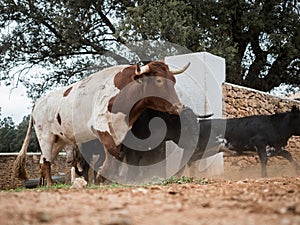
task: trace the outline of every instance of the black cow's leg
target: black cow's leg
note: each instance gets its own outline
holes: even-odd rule
[[[120,158],[120,153],[121,145],[116,145],[111,135],[107,132],[103,132],[97,131],[98,136],[100,140],[103,145],[105,153],[104,155],[105,159],[102,166],[99,170],[97,175],[97,179],[100,183],[104,183],[107,179],[113,179],[116,177],[118,169],[116,163],[116,159],[119,160]]]
[[[77,175],[84,178],[88,183],[89,181],[89,176],[88,176],[90,165],[89,166],[90,161],[82,156],[79,160],[74,166],[76,175]],[[80,164],[80,166],[82,170],[81,172],[79,169],[78,164]]]
[[[156,148],[149,151],[145,151],[139,152],[141,155],[139,163],[140,171],[142,171],[142,174],[141,181],[153,181],[153,179],[161,178],[165,179],[166,177],[166,147],[165,142],[160,143]]]
[[[94,174],[93,172],[94,177],[93,179],[95,184],[97,183],[97,179],[96,179],[99,168],[103,165],[105,158],[104,156],[106,155],[102,154],[100,154],[98,159],[95,163],[93,167],[94,167],[93,170]],[[104,153],[104,151],[102,152]]]
[[[267,172],[266,168],[268,157],[267,159],[266,145],[262,144],[259,144],[255,145],[255,146],[260,159],[261,167],[261,176],[263,177],[267,177]]]
[[[143,152],[142,152],[135,150],[128,149],[126,146],[122,146],[122,151],[125,151],[126,158],[126,162],[128,165],[128,170],[126,176],[126,180],[130,182],[136,182],[138,179],[141,172],[140,169],[139,164],[141,157],[142,154],[143,156]]]
[[[116,163],[117,159],[113,156],[112,156],[108,150],[105,150],[106,154],[105,155],[105,159],[102,166],[99,169],[97,175],[97,182],[102,183],[108,183],[116,179],[118,175],[118,168]]]
[[[180,177],[183,175],[183,174],[187,164],[189,168],[195,160],[196,161],[194,158],[197,157],[194,154],[194,150],[196,149],[190,148],[184,148],[182,157],[179,168],[181,169],[174,175]],[[201,153],[201,157],[198,158],[201,158],[203,154],[202,155],[202,151]]]
[[[284,150],[280,151],[276,154],[279,156],[281,156],[287,159],[294,167],[296,171],[297,175],[300,175],[300,165],[295,161],[290,153],[291,152],[285,151],[287,150]]]
[[[82,156],[81,160],[82,166],[82,175],[87,182],[89,183],[89,174],[90,166],[92,162],[93,156],[93,150],[95,149],[86,149],[82,150]]]

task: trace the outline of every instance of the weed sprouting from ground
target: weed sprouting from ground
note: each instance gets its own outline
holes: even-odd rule
[[[188,183],[194,184],[198,184],[203,185],[208,184],[208,180],[205,178],[195,179],[192,177],[183,176],[181,177],[173,176],[166,179],[160,180],[156,182],[146,184],[142,185],[127,185],[115,183],[108,184],[102,185],[104,184],[88,184],[86,188],[86,189],[101,190],[109,189],[124,188],[129,188],[141,186],[142,187],[147,187],[153,185],[160,185],[165,186],[171,184],[190,184]],[[41,190],[45,191],[63,189],[70,189],[71,185],[72,184],[67,184],[57,183],[50,187],[45,186],[29,189],[23,188],[19,188],[7,190],[4,191],[11,192],[19,192],[29,190]]]
[[[193,183],[202,184],[206,184],[208,183],[206,179],[204,178],[197,179],[197,180],[192,177],[182,176],[183,177],[172,176],[172,177],[162,180],[154,184],[160,185],[177,184],[184,184]]]

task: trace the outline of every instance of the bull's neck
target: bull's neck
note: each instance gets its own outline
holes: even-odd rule
[[[130,118],[127,118],[127,119],[129,126],[132,126],[133,124],[138,118],[147,107],[144,102],[145,101],[141,100],[139,101],[134,105],[130,111],[130,113],[126,115]]]

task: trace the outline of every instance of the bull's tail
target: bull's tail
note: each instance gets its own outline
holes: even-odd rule
[[[28,128],[23,144],[18,156],[14,163],[14,176],[17,178],[24,180],[28,179],[27,178],[25,167],[26,165],[26,155],[29,144],[32,131],[33,121],[32,115],[30,115],[30,119]]]

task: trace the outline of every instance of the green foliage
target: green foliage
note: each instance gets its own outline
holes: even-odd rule
[[[15,138],[17,131],[11,117],[7,117],[3,119],[0,119],[0,152],[13,152],[13,141]]]
[[[18,79],[29,89],[29,95],[33,98],[39,97],[45,90],[54,86],[67,84],[72,82],[100,68],[111,64],[128,62],[125,58],[110,51],[112,45],[120,42],[121,38],[116,35],[116,29],[110,18],[112,14],[120,4],[113,0],[102,1],[88,0],[82,0],[78,1],[68,0],[61,1],[53,0],[16,1],[0,0],[0,28],[4,28],[0,40],[0,52],[2,60],[0,62],[0,69],[5,75],[1,78],[9,84],[13,79]],[[32,78],[33,74],[28,72],[36,70],[38,69],[39,73],[34,74],[35,81],[33,85]],[[102,58],[101,55],[106,55],[109,60]],[[11,74],[12,70],[16,74]]]
[[[282,83],[299,86],[300,82],[299,72],[300,64],[300,10],[298,1],[268,0],[255,1],[177,0],[104,0],[98,1],[92,0],[64,1],[50,0],[16,1],[0,0],[0,26],[2,30],[0,38],[0,53],[2,60],[0,61],[1,79],[8,84],[17,80],[27,86],[29,95],[34,99],[38,97],[47,89],[71,83],[105,66],[124,63],[134,63],[136,59],[146,58],[150,60],[163,56],[159,45],[155,44],[156,50],[149,50],[150,43],[145,48],[140,48],[139,55],[133,56],[124,51],[124,43],[130,47],[131,40],[156,40],[164,43],[169,42],[182,46],[193,52],[200,51],[207,51],[226,58],[227,81],[261,90],[268,91]],[[172,48],[162,50],[168,55]]]
[[[21,148],[26,135],[27,130],[29,122],[29,116],[25,116],[20,124],[16,126],[13,121],[11,117],[7,117],[3,119],[0,119],[0,152],[18,152]],[[36,135],[34,131],[34,129],[31,135],[30,143],[28,149],[29,152],[40,152],[40,150]]]
[[[220,1],[184,0],[161,1],[140,0],[136,1],[136,6],[129,9],[123,23],[124,36],[131,39],[161,39],[188,47],[192,52],[205,50],[225,58],[227,69],[226,73],[227,81],[265,91],[269,91],[283,83],[299,86],[300,82],[299,70],[300,60],[300,13],[298,1]]]

